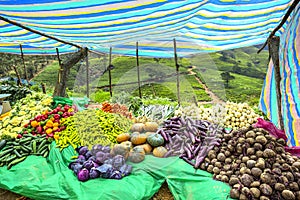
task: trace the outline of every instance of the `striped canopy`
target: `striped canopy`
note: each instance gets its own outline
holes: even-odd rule
[[[68,53],[77,51],[79,47],[86,47],[96,52],[108,53],[111,46],[114,54],[134,56],[137,42],[139,46],[139,55],[151,57],[173,57],[174,44],[172,39],[176,39],[177,52],[179,56],[188,56],[192,54],[217,51],[254,45],[264,43],[272,30],[277,26],[293,1],[288,0],[151,0],[7,0],[0,0],[0,52],[20,54],[19,44],[22,44],[24,54],[55,54],[58,47],[60,53]],[[299,21],[300,17],[299,4],[287,22],[276,34],[281,37],[280,56],[280,63],[282,78],[281,84],[282,100],[282,110],[284,122],[284,128],[292,146],[298,146],[300,139],[300,114],[299,55],[300,43],[299,34],[300,30]],[[260,107],[276,125],[278,120],[273,68],[271,63],[261,96]]]
[[[291,19],[280,38],[279,56],[280,64],[280,72],[281,78],[280,87],[282,96],[281,100],[282,108],[282,115],[284,123],[284,128],[289,140],[289,144],[293,146],[299,146],[300,140],[300,67],[300,5],[299,3],[292,15]],[[278,108],[276,95],[275,74],[272,61],[270,62],[261,96],[260,107],[268,116],[274,124],[278,124]]]
[[[114,54],[135,55],[136,42],[139,41],[139,52],[140,56],[161,57],[173,57],[173,39],[176,38],[177,50],[180,57],[201,52],[209,52],[259,44],[264,42],[271,31],[276,27],[291,4],[292,0],[175,0],[169,1],[163,0],[66,0],[0,0],[0,17],[4,17],[0,20],[0,52],[20,54],[19,44],[23,46],[24,54],[55,54],[55,48],[58,48],[60,53],[67,53],[77,51],[77,47],[51,39],[4,21],[3,18],[48,35],[52,37],[100,52],[108,52],[111,46]]]

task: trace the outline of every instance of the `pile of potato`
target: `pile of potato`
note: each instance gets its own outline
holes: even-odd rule
[[[230,192],[230,197],[244,200],[249,199],[258,199],[262,200],[277,199],[289,200],[300,199],[300,193],[299,189],[300,185],[300,159],[285,151],[284,147],[286,144],[284,139],[277,139],[270,135],[268,132],[261,128],[246,128],[226,134],[220,135],[217,136],[221,138],[222,142],[220,146],[215,146],[213,150],[210,151],[204,161],[200,166],[200,168],[214,174],[215,179],[228,183],[232,188]]]

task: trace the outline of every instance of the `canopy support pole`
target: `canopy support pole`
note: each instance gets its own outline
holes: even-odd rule
[[[284,125],[282,115],[282,111],[281,96],[282,98],[280,87],[281,77],[280,73],[279,56],[279,51],[280,37],[278,36],[274,36],[268,39],[268,44],[269,52],[273,62],[274,66],[275,77],[276,91],[277,103],[278,107],[279,123],[279,128],[283,130],[284,129]]]
[[[88,55],[88,51],[85,59],[86,63],[86,94],[89,99],[89,64]]]
[[[112,97],[112,79],[111,75],[112,61],[112,47],[110,47],[109,60],[108,73],[109,71],[109,85],[110,93],[110,97]]]
[[[174,58],[176,69],[177,85],[177,93],[178,103],[180,106],[180,87],[179,72],[179,67],[177,53],[176,43],[176,39],[174,37],[173,41],[174,45]]]
[[[21,43],[19,46],[20,46],[21,56],[22,61],[23,65],[25,78],[26,80],[28,85],[29,85],[29,81],[27,76],[27,72],[25,62],[23,51]]]
[[[83,48],[78,51],[70,56],[70,58],[61,63],[62,70],[61,75],[61,82],[59,83],[57,82],[53,93],[53,97],[58,96],[65,97],[67,96],[66,92],[67,82],[68,76],[70,72],[70,69],[78,62],[83,59],[87,56],[88,49],[87,48]]]
[[[57,48],[56,47],[56,52],[58,60],[59,66],[60,67],[58,73],[58,83],[62,82],[61,81],[61,77],[62,71],[63,71],[60,57],[59,53],[59,49]]]
[[[41,83],[42,91],[45,95],[46,93],[46,87],[44,83]]]
[[[142,97],[141,89],[140,78],[140,74],[139,61],[138,42],[136,42],[136,64],[137,68],[138,82],[139,96],[141,99]]]
[[[257,53],[260,53],[265,47],[268,43],[268,39],[272,38],[275,34],[284,24],[285,23],[292,12],[296,7],[297,5],[300,1],[298,0],[294,0],[294,1],[286,13],[278,26],[272,31],[268,37],[268,38],[263,45],[258,51]]]
[[[13,65],[13,68],[15,72],[20,86],[22,86],[22,84],[20,76],[15,65]]]

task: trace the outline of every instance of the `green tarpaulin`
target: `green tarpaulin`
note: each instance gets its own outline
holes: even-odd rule
[[[68,167],[68,163],[71,162],[70,158],[75,154],[74,150],[70,147],[61,152],[55,147],[55,143],[53,142],[51,151],[47,159],[39,156],[30,156],[23,162],[7,170],[5,166],[0,168],[0,187],[36,200],[54,199],[79,200],[112,200],[129,200],[150,199],[159,189],[165,180],[175,199],[205,200],[222,199],[227,199],[230,188],[227,184],[213,180],[211,174],[201,170],[196,171],[184,161],[176,157],[166,158],[156,158],[151,155],[147,155],[145,160],[138,164],[131,163],[134,168],[132,174],[120,180],[104,179],[103,178],[93,179],[86,182],[80,182]]]

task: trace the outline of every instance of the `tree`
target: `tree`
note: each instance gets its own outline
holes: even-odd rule
[[[231,72],[225,72],[221,73],[222,80],[223,79],[225,82],[225,88],[228,88],[229,86],[229,81],[234,79],[236,78],[229,73]]]

